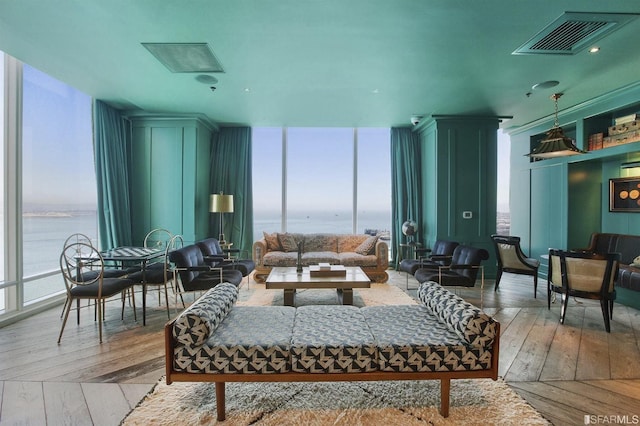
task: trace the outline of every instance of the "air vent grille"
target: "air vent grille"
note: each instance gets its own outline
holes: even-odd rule
[[[555,54],[572,55],[617,29],[631,20],[637,18],[636,14],[591,13],[577,12],[566,12],[561,16],[513,52],[513,54]]]
[[[222,66],[207,43],[142,43],[142,45],[173,73],[195,73],[212,72],[220,73],[224,72]]]

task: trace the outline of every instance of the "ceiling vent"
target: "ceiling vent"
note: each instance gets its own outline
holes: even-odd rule
[[[215,56],[207,43],[141,43],[150,52],[166,67],[173,73],[195,73],[214,72],[223,73],[224,71],[221,64]]]
[[[638,16],[637,14],[625,13],[598,13],[576,12],[566,12],[513,52],[513,54],[549,54],[572,55],[582,50],[613,31],[618,29]]]

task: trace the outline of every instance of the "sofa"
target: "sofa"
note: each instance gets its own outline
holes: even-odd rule
[[[360,266],[370,279],[374,282],[382,283],[388,280],[387,270],[389,265],[388,245],[377,236],[362,234],[338,234],[264,233],[263,238],[253,243],[252,254],[256,266],[253,278],[258,282],[264,282],[268,276],[272,268],[278,266],[292,267],[297,266],[298,248],[302,250],[301,261],[303,266],[325,263],[348,266]]]
[[[420,303],[411,305],[391,305],[363,307],[331,305],[291,307],[287,306],[234,306],[239,291],[233,284],[221,284],[210,290],[165,326],[166,382],[169,386],[174,382],[216,382],[217,419],[225,420],[225,382],[353,381],[412,380],[441,380],[440,414],[445,418],[449,415],[450,380],[466,378],[498,378],[500,324],[480,310],[434,282],[421,283],[417,293]]]
[[[584,248],[576,249],[578,251],[585,251],[599,254],[616,253],[620,253],[620,260],[618,277],[616,281],[616,287],[630,289],[628,290],[640,291],[640,258],[638,263],[634,263],[636,257],[640,256],[640,236],[624,234],[604,233],[592,233],[588,246]]]

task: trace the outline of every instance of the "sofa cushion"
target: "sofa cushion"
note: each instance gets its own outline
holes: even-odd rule
[[[344,266],[376,267],[378,260],[376,255],[368,255],[364,256],[360,254],[353,252],[342,252],[338,253],[339,263]]]
[[[278,239],[283,251],[288,252],[297,252],[298,248],[298,243],[293,235],[288,233],[278,233]]]
[[[235,306],[204,345],[196,348],[188,347],[177,347],[175,351],[175,362],[177,371],[193,372],[259,374],[285,373],[290,371],[290,340],[296,308],[280,306]]]
[[[357,254],[364,255],[369,255],[374,253],[376,244],[378,240],[378,236],[370,236],[364,241],[354,250]]]
[[[263,257],[263,264],[266,266],[296,266],[297,258],[297,252],[291,252],[276,251],[267,253]]]
[[[282,251],[282,247],[280,244],[277,233],[272,233],[270,234],[263,231],[263,235],[265,240],[267,244],[267,250],[272,251]]]
[[[304,253],[315,252],[337,252],[337,243],[338,239],[337,235],[333,234],[308,234],[304,236]]]
[[[465,340],[468,344],[486,347],[491,346],[496,335],[496,328],[494,320],[483,312],[478,308],[465,301],[458,296],[450,292],[435,282],[428,281],[421,284],[418,289],[418,297],[438,320],[445,324],[453,331],[457,333],[460,338]]]
[[[377,352],[375,340],[359,308],[345,305],[327,306],[303,306],[297,308],[293,331],[291,348],[292,364],[292,371],[300,372],[315,373],[360,372],[377,370]]]
[[[361,234],[345,234],[338,236],[338,247],[337,251],[340,253],[345,252],[355,252],[356,248],[364,241],[369,237],[369,235]]]
[[[302,264],[306,266],[311,265],[315,265],[321,263],[340,264],[340,259],[337,253],[333,252],[323,251],[318,251],[316,252],[310,252],[302,254]],[[291,266],[295,266],[295,264]]]
[[[491,348],[474,345],[470,345],[454,331],[436,319],[425,305],[364,306],[361,310],[376,340],[378,347],[379,369],[383,371],[404,372],[452,371],[487,369],[491,367]]]
[[[179,344],[193,347],[197,347],[203,345],[225,317],[237,299],[238,295],[238,290],[235,285],[228,283],[222,283],[211,289],[178,316],[173,327],[173,336]]]

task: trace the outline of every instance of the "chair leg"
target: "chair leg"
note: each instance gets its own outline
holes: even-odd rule
[[[495,283],[494,291],[497,291],[501,278],[502,274],[503,271],[500,269],[498,269]]]
[[[613,317],[613,313],[614,301],[612,300],[610,300],[608,301],[609,305],[609,309],[610,319],[614,318]]]
[[[103,313],[103,307],[104,309],[103,303],[104,299],[100,300],[96,300],[97,310],[97,314],[99,326],[99,342],[102,343],[102,333]]]
[[[568,304],[569,297],[566,293],[562,293],[562,300],[561,309],[560,324],[564,324],[565,317]]]
[[[67,321],[68,317],[72,304],[72,299],[69,299],[67,304],[65,306],[64,317],[63,321],[57,342],[59,344],[60,344],[61,338]],[[79,303],[79,298],[78,301]]]
[[[164,286],[164,290],[165,300],[168,318],[170,321],[170,309],[168,299],[168,291],[167,284],[165,281]],[[160,299],[160,293],[159,295],[159,301]]]
[[[538,281],[537,270],[536,272],[533,276],[534,280],[534,298],[537,298],[537,293]]]
[[[609,305],[609,301],[604,299],[600,301],[601,307],[605,325],[605,328],[608,333],[610,333],[610,318]]]

